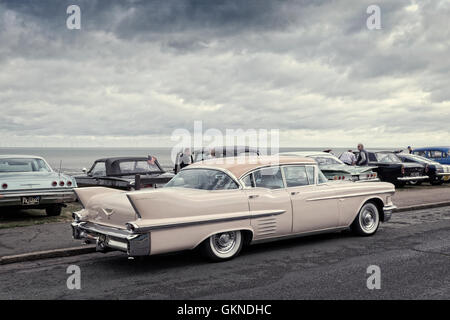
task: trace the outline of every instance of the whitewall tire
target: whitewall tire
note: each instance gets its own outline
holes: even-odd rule
[[[359,235],[364,236],[369,236],[375,234],[379,226],[380,222],[380,213],[378,208],[373,202],[368,202],[363,205],[351,226],[352,231]]]
[[[233,258],[238,255],[242,247],[243,243],[243,236],[241,231],[229,231],[215,234],[211,236],[203,242],[202,248],[203,253],[210,259],[214,261],[225,261]]]

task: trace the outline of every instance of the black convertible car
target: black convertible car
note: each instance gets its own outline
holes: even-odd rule
[[[425,166],[425,172],[429,177],[428,182],[433,185],[439,185],[443,183],[445,178],[450,177],[450,173],[440,163],[436,162],[424,157],[412,154],[408,154],[398,153],[397,156],[405,163],[417,163]],[[423,181],[417,181],[416,184],[421,184]]]
[[[399,187],[404,185],[408,182],[412,181],[413,182],[429,180],[428,176],[425,172],[425,166],[418,163],[401,162],[403,161],[393,152],[389,151],[381,151],[379,152],[368,152],[369,166],[374,166],[380,180],[392,183]]]
[[[102,186],[107,187],[125,190],[137,190],[143,188],[154,188],[159,187],[170,181],[174,174],[165,172],[160,165],[155,157],[150,156],[146,157],[123,157],[105,158],[96,160],[89,170],[84,170],[86,174],[81,176],[75,176],[78,187]]]

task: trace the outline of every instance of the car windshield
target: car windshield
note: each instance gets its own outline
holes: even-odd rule
[[[376,157],[378,162],[389,163],[401,163],[401,161],[395,154],[391,153],[376,153]]]
[[[39,158],[8,158],[6,159],[0,159],[0,173],[9,172],[51,172],[50,167],[46,164],[44,160]]]
[[[238,187],[237,183],[225,173],[221,171],[212,169],[186,169],[181,171],[164,186],[167,187],[178,187],[195,189],[210,190],[220,190],[237,189]]]
[[[320,165],[339,165],[344,164],[342,161],[336,158],[331,157],[327,156],[310,156]]]

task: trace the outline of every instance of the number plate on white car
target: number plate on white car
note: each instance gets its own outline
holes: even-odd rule
[[[22,205],[38,205],[40,202],[40,197],[38,196],[31,196],[29,197],[21,197]]]

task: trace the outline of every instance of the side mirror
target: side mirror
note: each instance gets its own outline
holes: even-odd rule
[[[87,173],[87,169],[85,168],[83,168],[82,171],[83,173]]]

